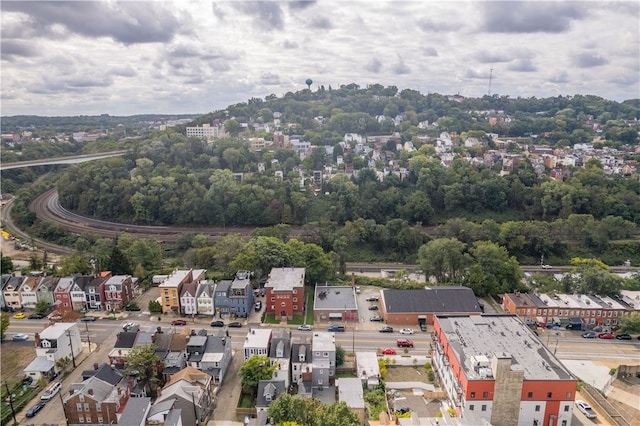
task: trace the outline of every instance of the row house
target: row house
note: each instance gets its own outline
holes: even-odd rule
[[[6,283],[3,289],[3,295],[6,307],[9,307],[17,310],[22,309],[22,304],[20,296],[20,288],[25,277],[19,276],[12,276]]]
[[[165,401],[174,400],[173,408],[181,410],[182,425],[195,425],[206,424],[212,412],[215,387],[211,376],[192,367],[188,366],[175,375],[165,384],[155,402],[155,404],[159,404]]]
[[[88,311],[101,311],[105,308],[103,303],[104,299],[104,285],[111,277],[111,272],[102,272],[85,286],[85,309]]]
[[[196,294],[197,314],[202,315],[213,316],[215,312],[214,297],[216,286],[213,282],[205,282],[198,285]]]
[[[274,313],[275,315],[283,318],[292,319],[294,315],[301,315],[304,311],[304,304],[305,300],[304,296],[305,268],[294,268],[273,268],[270,273],[265,285],[266,295],[266,309],[267,313]]]
[[[54,300],[55,309],[59,311],[72,311],[73,309],[71,299],[71,289],[75,281],[75,277],[71,276],[71,277],[61,277],[54,291]]]
[[[243,345],[244,357],[244,361],[246,361],[254,355],[263,356],[268,356],[272,338],[272,329],[251,329],[247,334]]]
[[[123,310],[134,298],[133,291],[134,282],[138,280],[128,275],[117,275],[109,278],[104,284],[104,305],[106,310],[112,312],[118,312]]]
[[[185,284],[194,282],[199,283],[205,279],[206,270],[174,270],[158,287],[161,299],[162,309],[163,313],[172,313],[177,314],[181,313],[180,298],[182,292],[182,288]]]
[[[94,276],[78,276],[73,282],[69,290],[70,297],[71,301],[72,310],[77,311],[85,309],[86,305],[86,299],[85,288],[87,284],[93,280]]]
[[[334,333],[324,332],[314,332],[311,350],[312,352],[312,389],[316,389],[321,390],[325,387],[334,385],[336,364],[336,352],[335,337]]]
[[[39,283],[36,289],[36,296],[38,302],[43,301],[47,303],[47,306],[53,306],[55,301],[54,294],[55,289],[58,283],[59,278],[55,277],[47,276],[42,279]]]
[[[227,315],[244,318],[248,317],[249,312],[253,305],[253,291],[250,279],[250,273],[247,271],[238,271],[233,281],[225,280],[222,281],[216,286],[214,300],[214,306],[217,314],[221,315]]]
[[[622,317],[638,311],[622,301],[606,297],[601,297],[578,294],[554,294],[550,296],[545,294],[526,294],[518,292],[504,295],[502,304],[505,311],[518,316],[527,324],[536,324],[540,326],[553,325],[565,325],[574,324],[582,328],[592,328],[596,326],[616,326]]]
[[[194,282],[190,282],[183,285],[180,293],[180,298],[181,314],[186,315],[194,315],[198,313],[197,308],[196,298],[197,294],[198,283]]]
[[[63,400],[64,413],[68,424],[120,424],[117,419],[123,411],[130,397],[130,388],[129,383],[120,373],[114,372],[107,380],[97,376],[93,376],[80,383],[72,384]]]
[[[25,277],[21,285],[19,290],[21,303],[23,308],[28,309],[35,309],[36,303],[38,302],[37,295],[37,289],[39,282],[43,279],[44,273],[36,273],[34,274],[29,274],[29,276]]]
[[[278,364],[272,378],[277,381],[283,381],[285,385],[285,389],[288,389],[291,381],[291,374],[290,370],[291,362],[291,346],[292,340],[290,331],[285,329],[279,329],[276,335],[272,337],[268,355],[270,360],[271,365]]]
[[[196,345],[197,341],[190,347],[191,340],[187,346],[187,351],[190,351],[188,361],[190,365],[208,374],[212,377],[215,384],[222,384],[224,377],[232,362],[232,356],[231,337],[227,336],[223,330],[218,330],[217,334],[206,337],[206,343],[204,347]],[[203,352],[198,351],[203,350]]]

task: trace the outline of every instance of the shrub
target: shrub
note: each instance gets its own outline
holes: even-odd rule
[[[158,313],[162,312],[162,307],[160,303],[154,300],[150,300],[148,306],[149,311],[152,313]]]

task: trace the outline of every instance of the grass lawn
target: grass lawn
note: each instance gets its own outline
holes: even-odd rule
[[[253,396],[250,394],[245,394],[247,393],[243,394],[239,402],[239,407],[242,408],[251,408],[255,407],[255,402]]]

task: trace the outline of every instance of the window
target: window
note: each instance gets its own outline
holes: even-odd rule
[[[561,424],[561,426],[567,426],[567,420],[563,420]]]
[[[87,416],[86,419],[86,423],[91,423],[92,421],[90,416]]]
[[[275,297],[271,297],[271,302],[274,302],[275,301]]]
[[[547,398],[551,398],[552,396],[552,392],[548,392],[547,394]]]
[[[84,423],[84,418],[83,417],[79,417],[79,421],[80,423]]]
[[[539,412],[540,410],[540,405],[536,405],[535,408],[535,412]]]
[[[98,423],[103,424],[104,422],[102,417],[98,417],[98,419],[97,417]]]
[[[567,412],[568,412],[570,407],[568,406],[570,405],[565,405],[564,407],[564,411]]]
[[[101,403],[96,403],[96,410],[97,412],[101,412]]]
[[[285,302],[281,302],[281,307],[285,307],[286,305],[286,303]]]
[[[474,410],[474,406],[472,403],[469,407],[469,410],[472,411]]]
[[[481,407],[481,411],[484,411],[482,412],[486,411],[487,405],[484,405],[484,403]]]
[[[84,406],[84,411],[89,412],[90,410],[89,403],[85,403]]]
[[[297,289],[294,289],[293,292],[293,294],[297,294]]]
[[[293,302],[297,302],[298,301],[297,297],[294,297],[293,300]]]
[[[567,392],[566,395],[566,399],[570,400],[573,399],[572,396],[572,392]]]
[[[471,392],[470,397],[471,398],[475,398],[475,392]]]
[[[83,411],[83,407],[82,403],[77,403],[76,406],[76,408],[78,412],[82,412]]]
[[[294,310],[298,310],[298,305],[294,305],[293,308]]]
[[[488,392],[483,392],[483,398],[488,398]]]
[[[529,399],[533,398],[533,392],[528,392],[527,394],[527,398]]]

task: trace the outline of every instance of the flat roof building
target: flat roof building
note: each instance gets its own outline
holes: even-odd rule
[[[516,315],[438,316],[434,319],[433,362],[449,395],[450,400],[460,416],[464,418],[466,414],[486,420],[495,426],[509,426],[514,424],[567,426],[571,424],[573,404],[575,399],[577,382],[566,367],[547,349],[532,331]]]

